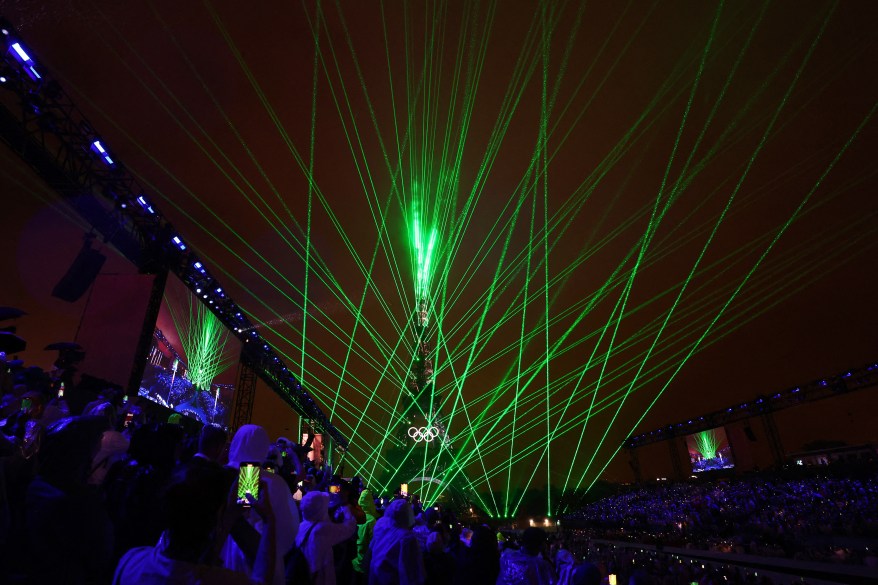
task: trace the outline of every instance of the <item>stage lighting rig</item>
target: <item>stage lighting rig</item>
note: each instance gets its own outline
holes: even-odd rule
[[[174,272],[204,302],[239,339],[249,342],[242,352],[260,377],[303,416],[314,420],[318,428],[346,447],[347,441],[329,422],[311,398],[268,345],[260,340],[252,325],[168,220],[161,214],[142,187],[120,160],[112,156],[104,141],[58,83],[36,62],[33,52],[19,37],[9,22],[0,20],[0,73],[3,77],[4,101],[0,101],[0,137],[55,190],[99,233],[144,273]],[[10,95],[17,97],[21,103],[11,104]]]
[[[841,373],[773,393],[769,396],[758,396],[753,400],[734,405],[705,415],[698,418],[680,422],[634,436],[630,436],[623,444],[629,448],[634,448],[652,443],[699,432],[737,421],[770,414],[779,410],[835,396],[841,393],[878,385],[878,368],[870,365],[857,368],[851,368]]]

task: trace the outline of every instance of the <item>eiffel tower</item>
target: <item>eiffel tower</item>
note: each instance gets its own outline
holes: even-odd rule
[[[424,503],[432,505],[439,502],[456,507],[468,506],[470,498],[460,475],[448,482],[444,481],[455,456],[454,442],[447,431],[447,420],[440,411],[441,396],[435,391],[434,378],[434,366],[435,348],[429,338],[429,305],[427,299],[419,298],[412,319],[412,329],[414,340],[411,362],[403,391],[404,411],[394,435],[393,446],[384,454],[390,465],[390,475],[386,481],[394,488],[406,483],[410,494],[419,496],[423,500],[426,495],[431,501]]]

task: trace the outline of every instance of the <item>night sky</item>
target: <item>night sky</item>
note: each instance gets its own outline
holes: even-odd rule
[[[596,477],[626,478],[627,467],[615,449],[629,435],[878,359],[876,298],[878,103],[878,5],[873,2],[547,2],[446,2],[236,3],[0,2],[0,10],[94,125],[114,156],[134,172],[156,204],[293,369],[352,443],[351,464],[372,470],[371,450],[398,421],[393,415],[413,348],[409,325],[414,307],[413,201],[419,200],[422,225],[438,230],[431,285],[431,342],[438,347],[436,381],[449,434],[460,451],[474,454],[463,472],[480,489],[585,483]],[[3,305],[19,306],[31,314],[17,323],[30,344],[25,360],[48,366],[44,343],[73,336],[83,307],[51,299],[48,294],[75,254],[83,226],[6,148],[0,154],[4,196]],[[131,270],[116,256],[104,270]]]

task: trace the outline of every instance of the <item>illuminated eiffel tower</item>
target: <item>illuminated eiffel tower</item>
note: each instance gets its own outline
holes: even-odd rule
[[[410,331],[413,338],[412,357],[402,392],[402,415],[393,435],[393,446],[385,454],[389,467],[384,483],[394,489],[405,484],[409,493],[418,496],[428,504],[439,502],[456,506],[467,506],[470,500],[464,487],[462,474],[457,474],[448,482],[446,475],[454,467],[455,447],[447,427],[450,419],[441,413],[441,395],[436,390],[434,374],[435,346],[431,338],[437,330],[435,325],[431,327],[429,292],[431,258],[436,240],[436,231],[432,230],[427,241],[422,240],[418,217],[415,212],[414,239],[417,269],[415,287],[416,306],[411,319]]]
[[[450,441],[438,409],[439,397],[435,391],[434,378],[434,348],[428,337],[429,313],[426,299],[419,299],[417,309],[413,318],[414,343],[409,371],[405,386],[409,401],[404,412],[404,425],[398,438],[405,442],[418,444],[423,443],[428,447],[450,447]]]
[[[463,505],[467,499],[458,481],[444,482],[445,474],[454,460],[454,444],[447,431],[446,421],[439,409],[441,398],[434,385],[434,365],[435,349],[429,338],[429,312],[427,300],[422,298],[418,302],[412,321],[413,344],[411,361],[403,390],[403,409],[401,419],[394,433],[393,446],[385,455],[390,465],[392,477],[387,482],[394,488],[404,484],[408,486],[408,492],[430,500]]]

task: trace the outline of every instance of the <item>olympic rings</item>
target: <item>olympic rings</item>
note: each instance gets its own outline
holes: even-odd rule
[[[440,430],[434,426],[428,427],[410,427],[408,430],[408,435],[416,442],[431,442],[440,435]]]

